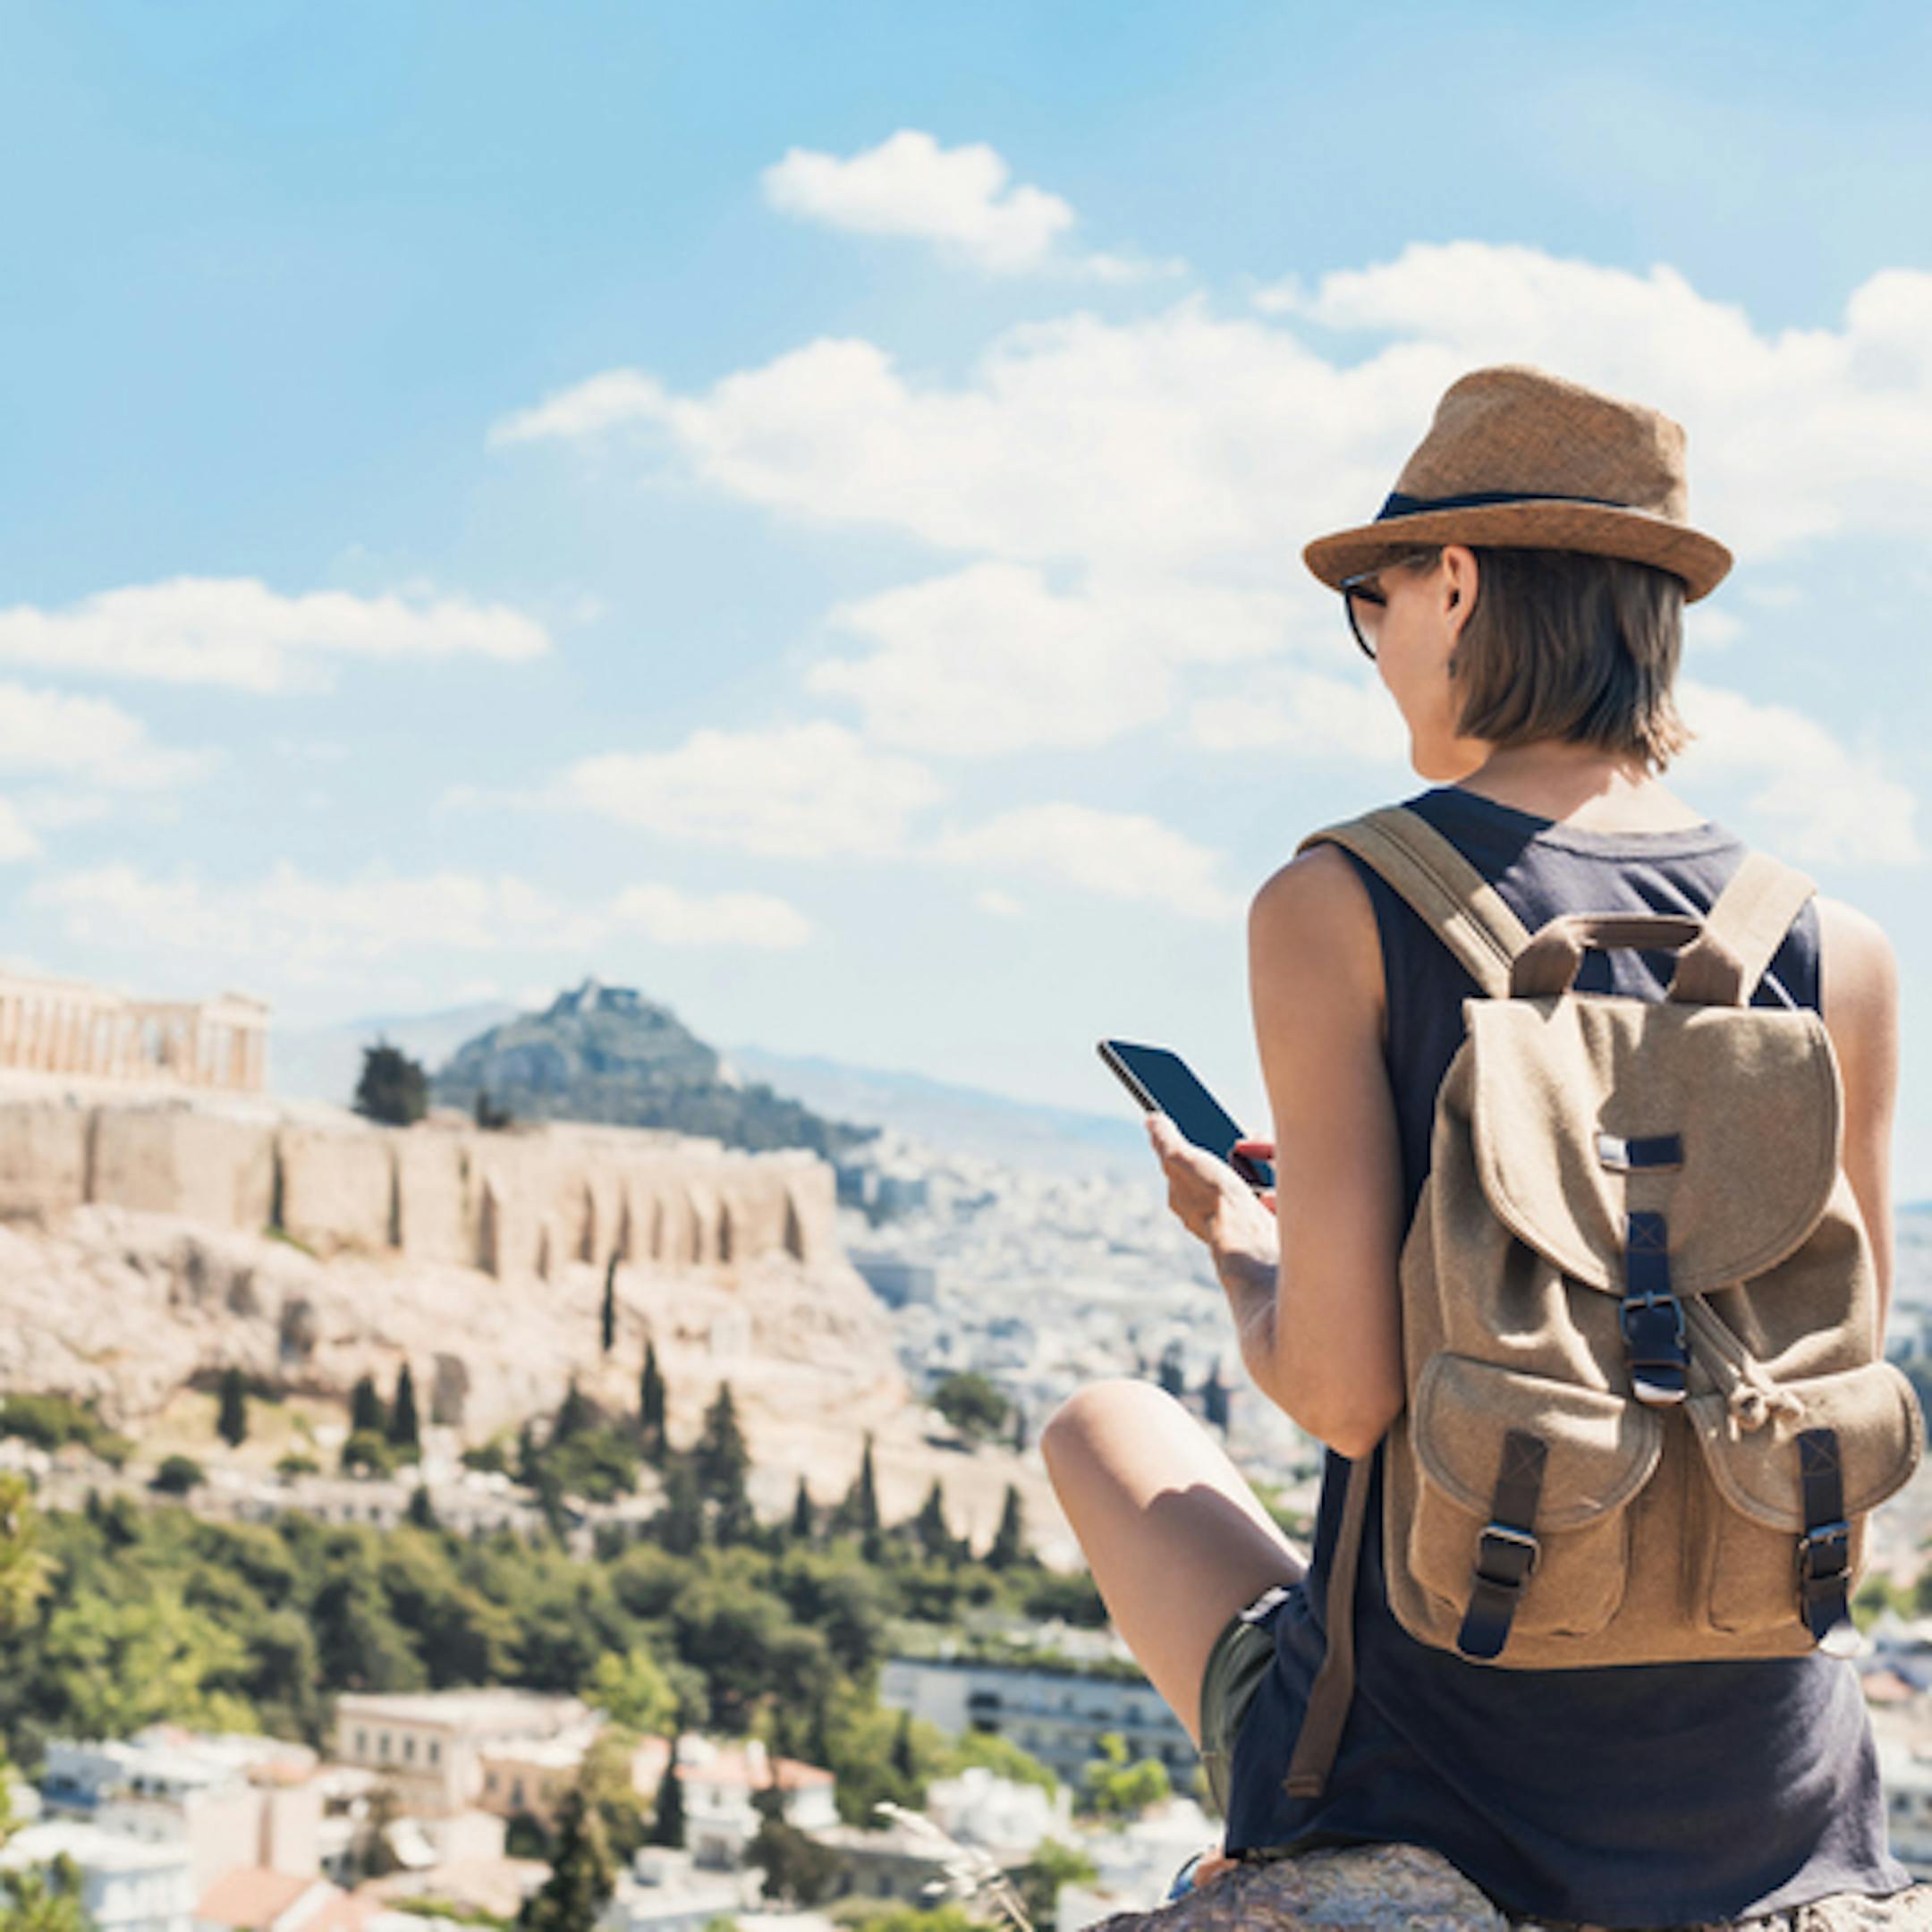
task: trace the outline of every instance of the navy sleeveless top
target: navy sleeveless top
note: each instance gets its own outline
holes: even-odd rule
[[[1514,1914],[1627,1927],[1716,1920],[1794,1907],[1838,1892],[1890,1894],[1911,1881],[1889,1854],[1876,1755],[1854,1668],[1819,1653],[1776,1659],[1535,1672],[1485,1667],[1410,1638],[1387,1606],[1381,1537],[1381,1450],[1377,1450],[1356,1593],[1357,1689],[1326,1792],[1319,1800],[1292,1800],[1281,1790],[1309,1688],[1323,1655],[1326,1583],[1350,1464],[1328,1453],[1309,1574],[1273,1614],[1275,1656],[1243,1718],[1233,1754],[1227,1850],[1301,1850],[1348,1842],[1408,1843],[1435,1849]],[[1745,842],[1714,824],[1649,833],[1591,831],[1531,816],[1453,786],[1439,786],[1407,801],[1470,860],[1531,932],[1564,911],[1706,911],[1746,855]],[[1404,901],[1351,853],[1375,905],[1387,985],[1386,1062],[1397,1105],[1407,1212],[1411,1216],[1428,1168],[1436,1090],[1462,1036],[1462,1001],[1479,989]],[[1752,996],[1758,1005],[1819,1007],[1819,924],[1809,902]],[[1670,953],[1589,953],[1576,980],[1580,990],[1660,998],[1674,962]]]

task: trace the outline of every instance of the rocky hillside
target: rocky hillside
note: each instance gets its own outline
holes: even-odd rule
[[[556,1408],[572,1381],[614,1413],[633,1410],[646,1335],[654,1341],[667,1385],[673,1441],[690,1443],[721,1380],[730,1379],[753,1459],[752,1501],[767,1516],[788,1509],[801,1473],[820,1503],[840,1497],[855,1478],[866,1432],[875,1435],[878,1487],[888,1521],[913,1514],[935,1477],[943,1479],[954,1527],[989,1541],[1009,1479],[1019,1483],[1037,1541],[1050,1547],[1064,1534],[1037,1456],[927,1439],[930,1418],[908,1394],[884,1309],[842,1258],[807,1264],[778,1252],[709,1268],[618,1266],[614,1347],[606,1355],[598,1335],[605,1269],[571,1261],[543,1284],[506,1283],[475,1270],[358,1253],[320,1259],[285,1241],[163,1215],[88,1205],[46,1228],[0,1224],[0,1391],[56,1393],[95,1402],[106,1423],[145,1443],[185,1389],[208,1388],[232,1364],[258,1390],[341,1404],[365,1372],[387,1389],[408,1361],[428,1419],[446,1424],[472,1445]]]
[[[559,996],[544,1013],[519,1014],[466,1042],[433,1077],[432,1096],[438,1104],[472,1111],[479,1093],[519,1119],[574,1120],[669,1130],[754,1151],[799,1146],[832,1158],[871,1138],[876,1130],[828,1120],[761,1084],[739,1082],[716,1051],[696,1038],[668,1009],[646,1000],[634,989],[606,986],[593,979]]]

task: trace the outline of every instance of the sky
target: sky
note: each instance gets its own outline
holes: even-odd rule
[[[1665,409],[1690,430],[1693,517],[1738,553],[1733,579],[1690,614],[1682,703],[1699,740],[1668,780],[1682,798],[1880,920],[1900,957],[1905,1031],[1897,1191],[1932,1198],[1932,680],[1919,614],[1932,590],[1932,15],[1919,8],[1186,5],[763,5],[0,3],[0,837],[6,963],[154,996],[253,992],[288,1029],[498,998],[535,1004],[588,974],[641,988],[707,1038],[915,1072],[1097,1111],[1117,1103],[1092,1043],[1110,1033],[1176,1046],[1248,1123],[1266,1127],[1245,989],[1245,906],[1308,830],[1418,789],[1394,710],[1299,555],[1309,537],[1372,515],[1447,383],[1480,363],[1525,360]]]

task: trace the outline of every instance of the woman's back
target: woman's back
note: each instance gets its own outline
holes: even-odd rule
[[[1387,1610],[1381,1561],[1379,1470],[1357,1596],[1358,1701],[1324,1799],[1291,1801],[1279,1789],[1323,1641],[1318,1622],[1347,1463],[1331,1456],[1308,1584],[1279,1613],[1276,1664],[1250,1706],[1236,1747],[1229,1849],[1357,1838],[1429,1843],[1520,1911],[1617,1922],[1723,1918],[1852,1890],[1885,1891],[1906,1882],[1885,1852],[1883,1809],[1860,1688],[1850,1667],[1821,1656],[1767,1662],[1544,1673],[1488,1669],[1410,1640]],[[1557,912],[1585,911],[1706,911],[1744,856],[1744,843],[1716,825],[1622,834],[1559,825],[1457,788],[1440,787],[1410,802],[1469,858],[1532,932]],[[1383,956],[1388,1074],[1396,1106],[1405,1225],[1427,1176],[1436,1089],[1462,1036],[1462,1002],[1477,989],[1439,942],[1377,876],[1354,860],[1373,904]],[[1753,996],[1756,1004],[1820,1007],[1818,915],[1808,906]],[[1659,998],[1674,964],[1669,954],[1589,954],[1578,984],[1584,990]]]

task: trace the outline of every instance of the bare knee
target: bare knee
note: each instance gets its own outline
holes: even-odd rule
[[[1118,1439],[1123,1432],[1146,1428],[1160,1411],[1184,1418],[1185,1411],[1158,1385],[1131,1377],[1109,1377],[1082,1385],[1054,1410],[1038,1440],[1050,1476],[1074,1460],[1100,1453],[1109,1438]]]

